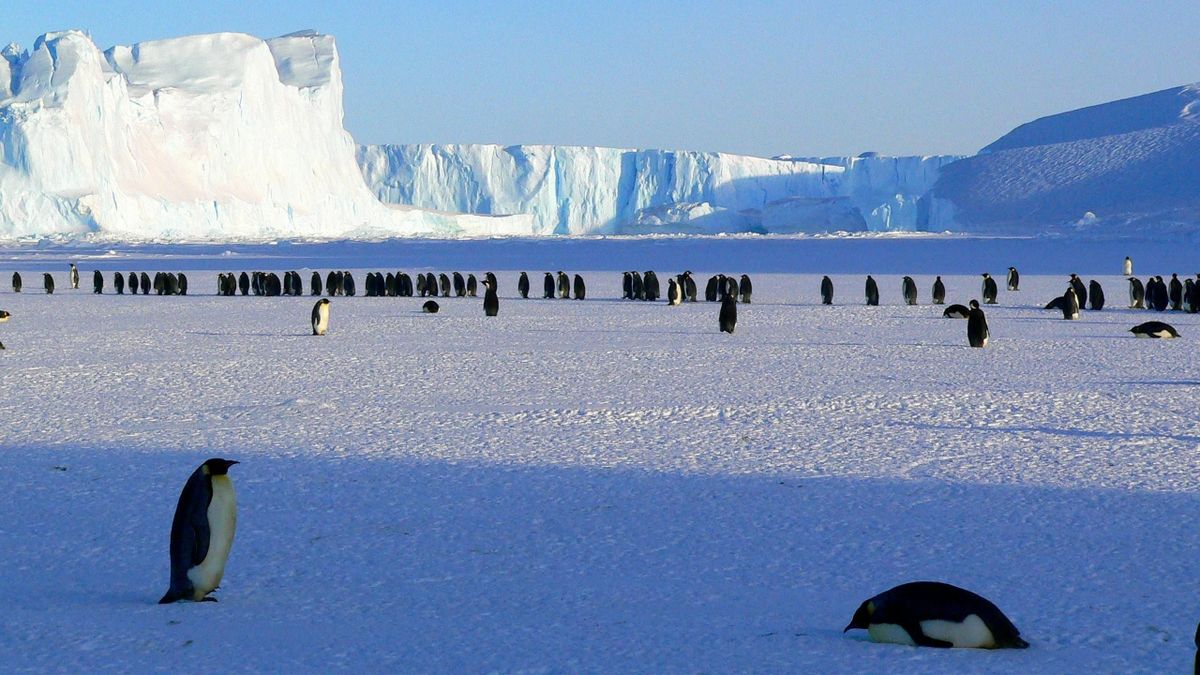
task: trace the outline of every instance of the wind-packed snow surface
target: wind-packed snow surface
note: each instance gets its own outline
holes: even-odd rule
[[[946,167],[930,195],[928,228],[960,231],[1025,233],[1061,229],[1110,233],[1146,228],[1161,231],[1164,225],[1184,225],[1194,228],[1200,221],[1200,92],[1198,83],[1042,118],[1021,126],[973,156]]]
[[[358,157],[365,181],[382,201],[424,208],[482,214],[532,214],[535,234],[757,233],[805,233],[918,230],[919,199],[934,185],[941,167],[958,158],[953,156],[881,157],[870,154],[854,158],[772,159],[717,153],[568,146],[426,145],[359,146]]]
[[[101,51],[80,31],[44,34],[29,52],[10,44],[0,61],[0,239],[92,233],[111,239],[219,240],[277,237],[374,237],[390,235],[528,233],[530,219],[461,216],[387,207],[365,188],[355,162],[353,141],[343,127],[342,81],[333,37],[304,32],[265,41],[245,34],[222,33],[148,42]]]
[[[1180,273],[1194,256],[1169,242],[1125,244],[957,238],[755,238],[524,240],[217,247],[26,248],[0,252],[0,307],[14,316],[0,327],[1,553],[0,659],[6,672],[215,671],[963,673],[1188,672],[1200,602],[1197,515],[1200,506],[1199,315],[1125,310],[1121,259],[1132,254],[1137,275]],[[1018,651],[940,650],[873,644],[861,632],[841,633],[860,601],[896,584],[919,579],[944,580],[984,594],[1012,619],[1032,647]],[[334,297],[328,336],[309,336],[310,298],[213,297],[216,271],[330,269],[376,270],[497,272],[501,314],[485,319],[480,298],[443,299],[439,315],[420,314],[421,299]],[[238,533],[217,603],[155,605],[167,585],[167,538],[178,493],[190,472],[211,455],[232,458],[240,505]],[[741,306],[735,335],[717,333],[717,305],[620,301],[620,269],[752,275],[754,303]],[[1021,289],[986,307],[993,340],[982,350],[966,348],[965,325],[927,304],[934,273],[943,273],[950,303],[978,297],[980,270],[999,276],[1009,264],[1025,270]],[[78,262],[86,286],[93,269],[112,270],[190,270],[192,296],[134,297],[65,290],[67,260]],[[1104,284],[1109,307],[1069,322],[1039,307],[1064,290],[1069,271]],[[563,268],[588,282],[586,300],[517,300],[516,276]],[[1149,318],[1170,321],[1184,336],[1174,341],[1134,340],[1126,329]],[[877,274],[883,305],[863,306],[863,270]],[[921,305],[900,304],[900,274],[916,276]],[[822,273],[835,282],[835,307],[817,304]],[[15,268],[25,276],[25,293],[11,294],[7,280]],[[40,294],[40,272],[53,271],[59,291]]]

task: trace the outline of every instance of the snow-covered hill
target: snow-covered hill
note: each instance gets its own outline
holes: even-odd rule
[[[1156,228],[1175,223],[1195,226],[1200,218],[1200,89],[1198,83],[1046,117],[1023,125],[983,149],[979,155],[946,166],[932,193],[929,225],[931,229],[1029,233],[1062,228],[1106,232]]]
[[[779,233],[918,229],[918,199],[934,185],[940,168],[958,157],[948,156],[892,158],[869,155],[851,158],[772,159],[717,153],[566,146],[422,145],[360,146],[358,156],[365,180],[378,197],[387,202],[440,210],[482,214],[532,213],[537,234],[774,232]]]
[[[365,188],[355,162],[353,141],[342,125],[342,81],[334,38],[306,31],[270,40],[234,33],[203,35],[114,47],[102,53],[84,33],[69,31],[42,35],[29,52],[11,44],[0,59],[0,238],[95,233],[119,239],[229,239],[292,236],[342,237],[430,233],[528,233],[529,219],[448,215],[384,206]]]

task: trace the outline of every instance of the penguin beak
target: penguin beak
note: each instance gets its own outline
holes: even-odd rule
[[[236,464],[240,464],[240,462],[235,460],[229,460],[228,463],[231,466]]]

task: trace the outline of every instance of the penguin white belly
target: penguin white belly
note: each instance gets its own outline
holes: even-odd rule
[[[1163,330],[1153,334],[1154,337],[1159,338],[1164,338],[1168,339],[1174,337],[1169,331]]]
[[[209,547],[205,558],[200,564],[188,570],[188,577],[194,588],[193,600],[199,601],[219,585],[235,534],[237,514],[236,494],[229,476],[212,476],[213,495],[207,511],[207,515],[210,531]]]
[[[1124,263],[1123,270],[1124,276],[1132,276],[1132,264],[1127,261]]]
[[[891,624],[882,623],[868,625],[868,634],[871,640],[878,643],[885,643],[898,644],[910,646],[916,646],[915,642],[906,630],[902,627],[896,624]]]
[[[318,310],[318,316],[316,324],[314,328],[318,335],[323,335],[327,332],[329,315],[329,304],[323,304]]]
[[[978,615],[970,614],[961,622],[955,622],[939,620],[930,620],[919,623],[924,634],[931,638],[951,643],[954,647],[963,648],[995,648],[995,640],[990,630]]]

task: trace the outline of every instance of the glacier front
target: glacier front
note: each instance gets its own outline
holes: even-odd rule
[[[373,237],[402,235],[527,234],[533,229],[530,216],[494,217],[440,213],[383,204],[366,188],[355,160],[355,144],[343,126],[342,81],[336,44],[331,37],[307,31],[269,40],[236,33],[201,35],[114,47],[102,53],[82,31],[66,31],[42,35],[28,52],[13,44],[0,52],[0,238],[91,235],[118,239],[216,240],[281,237]]]
[[[532,214],[534,234],[730,233],[735,232],[804,233],[843,231],[924,230],[921,199],[938,179],[942,167],[956,160],[958,156],[882,157],[869,153],[856,157],[806,159],[786,157],[770,159],[719,153],[540,145],[419,145],[360,145],[357,153],[364,180],[382,201],[422,208],[478,214]]]

